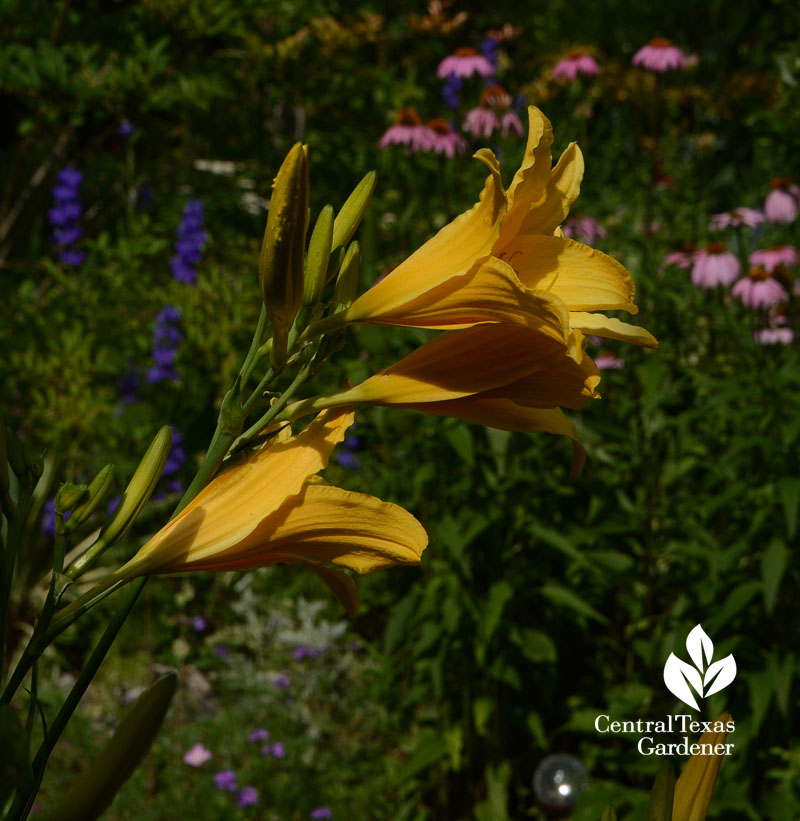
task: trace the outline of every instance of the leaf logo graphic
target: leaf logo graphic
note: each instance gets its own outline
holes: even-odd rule
[[[695,693],[701,698],[709,696],[722,690],[734,680],[737,670],[736,664],[732,654],[718,661],[712,663],[714,646],[710,637],[706,634],[701,625],[697,625],[689,634],[686,641],[686,648],[694,666],[683,661],[671,653],[664,667],[664,681],[670,692],[690,707],[700,710]]]

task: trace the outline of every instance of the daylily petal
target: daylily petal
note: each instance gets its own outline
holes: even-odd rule
[[[471,270],[478,259],[488,256],[499,235],[505,211],[505,199],[498,163],[491,151],[483,149],[474,156],[489,166],[490,173],[478,202],[473,208],[457,217],[383,279],[359,297],[347,311],[344,322],[374,322],[379,317],[402,315],[404,305],[454,277],[461,277]]]
[[[289,440],[272,439],[255,455],[223,472],[210,482],[184,510],[153,537],[120,572],[138,575],[149,572],[168,572],[172,567],[197,558],[226,550],[247,537],[267,515],[284,505],[287,499],[300,493],[309,477],[325,467],[334,448],[344,437],[354,418],[354,411],[345,408],[320,414],[301,433]]]
[[[334,594],[344,608],[349,618],[354,619],[360,602],[360,594],[356,585],[352,578],[344,572],[315,562],[303,562],[306,566],[310,567]]]
[[[625,310],[635,314],[639,310],[634,304],[635,286],[627,269],[610,256],[574,240],[539,234],[522,234],[513,238],[501,255],[517,272],[523,284],[530,288],[549,290],[565,302],[571,311],[608,310]]]
[[[453,329],[466,328],[480,323],[497,322],[519,325],[535,330],[562,342],[566,341],[569,325],[566,305],[552,292],[527,288],[522,284],[513,268],[501,260],[490,257],[478,261],[469,272],[429,290],[422,296],[403,304],[395,313],[387,308],[375,314],[367,321],[377,324],[386,324],[437,329]]]
[[[500,388],[485,392],[482,396],[486,398],[507,398],[521,405],[538,408],[551,408],[555,406],[561,406],[576,410],[580,409],[588,398],[600,398],[594,390],[601,378],[599,370],[591,358],[586,355],[580,364],[569,358],[565,358],[555,366],[525,376]]]
[[[524,406],[506,398],[487,398],[477,395],[441,402],[408,405],[409,408],[439,415],[453,417],[503,430],[532,433],[537,432],[546,432],[566,436],[573,440],[573,458],[571,476],[577,476],[582,469],[585,459],[585,451],[577,436],[574,424],[557,408],[543,409]]]
[[[300,495],[266,518],[247,538],[227,552],[214,551],[214,555],[191,557],[181,569],[204,570],[239,570],[271,565],[279,562],[294,563],[310,560],[343,566],[359,573],[366,573],[399,564],[419,564],[421,555],[427,544],[427,534],[417,520],[401,507],[364,494],[347,491],[333,486],[308,485]]]
[[[501,234],[497,247],[503,249],[518,232],[523,219],[534,205],[541,201],[550,176],[552,163],[551,148],[554,137],[551,123],[538,108],[531,106],[528,108],[529,126],[527,143],[522,162],[507,192],[508,204],[508,212],[503,223]]]
[[[570,322],[572,327],[588,334],[628,342],[650,348],[658,348],[659,344],[655,337],[646,329],[623,322],[615,318],[611,318],[601,314],[578,312],[570,312]]]
[[[561,156],[548,181],[543,199],[532,207],[521,222],[519,229],[519,234],[551,234],[568,216],[571,206],[579,196],[584,170],[584,163],[582,154],[576,143],[570,143]]]
[[[443,333],[388,368],[354,387],[322,398],[327,407],[360,403],[391,404],[402,405],[407,403],[444,401],[501,387],[522,377],[557,365],[565,359],[565,345],[525,328],[495,324],[487,324],[461,330]],[[303,403],[287,408],[287,413],[294,418],[293,408]]]

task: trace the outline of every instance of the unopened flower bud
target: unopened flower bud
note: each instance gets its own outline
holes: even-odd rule
[[[303,296],[304,253],[309,195],[309,185],[307,153],[301,143],[296,143],[283,162],[274,182],[266,228],[262,245],[259,269],[259,276],[263,299],[273,325],[274,337],[272,353],[273,365],[281,369],[285,361],[288,332],[300,306]]]
[[[349,243],[358,227],[365,213],[376,185],[376,171],[370,171],[364,177],[345,202],[337,215],[334,224],[333,233],[332,248],[336,249],[340,246],[345,246]]]
[[[83,500],[89,489],[87,485],[82,484],[78,485],[68,482],[61,485],[55,496],[55,501],[56,511],[60,513],[70,510]]]
[[[106,744],[99,755],[81,774],[68,791],[49,818],[57,818],[61,821],[83,821],[100,818],[125,782],[135,770],[149,749],[161,726],[177,689],[178,679],[177,674],[171,672],[162,677],[143,693],[120,723],[110,740]]]
[[[5,434],[8,463],[21,484],[29,487],[35,485],[43,471],[43,462],[41,456],[35,453],[28,440],[20,440],[11,430],[6,429]]]
[[[102,530],[98,541],[106,545],[110,545],[119,538],[131,527],[154,490],[162,473],[172,442],[172,429],[165,425],[157,434],[139,464],[122,497],[118,506]]]
[[[359,243],[354,241],[349,245],[340,269],[335,286],[335,302],[343,308],[349,306],[355,297],[358,286],[361,259]]]
[[[320,213],[311,236],[306,263],[303,301],[305,305],[312,307],[317,304],[320,298],[325,284],[328,267],[331,257],[334,217],[333,207],[327,204]]]
[[[87,490],[89,496],[77,506],[73,508],[67,529],[73,530],[89,518],[105,498],[112,485],[114,476],[114,465],[109,464],[100,470],[90,483]]]

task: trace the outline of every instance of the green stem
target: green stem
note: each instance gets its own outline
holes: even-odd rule
[[[203,463],[188,488],[174,512],[173,517],[182,511],[215,474],[223,460],[235,438],[233,434],[220,432],[218,427]]]
[[[249,398],[242,407],[243,416],[246,417],[250,412],[268,385],[272,382],[276,375],[273,369],[269,368],[262,379]]]
[[[309,324],[300,336],[298,341],[301,343],[345,326],[349,322],[344,318],[348,310],[342,310],[330,316],[318,320]]]
[[[26,817],[29,812],[42,779],[48,758],[96,673],[147,582],[147,578],[140,578],[133,582],[122,605],[113,616],[57,715],[39,748],[33,761],[33,768],[36,778],[33,788],[26,794],[17,793],[7,817],[7,821],[17,821]]]
[[[246,384],[260,357],[259,352],[264,329],[267,317],[266,307],[262,304],[257,326],[252,340],[251,345],[240,370],[240,381],[242,385]]]
[[[230,448],[232,452],[239,450],[276,418],[286,406],[298,388],[302,385],[309,375],[309,364],[305,364],[300,370],[292,383],[262,417],[235,440]]]

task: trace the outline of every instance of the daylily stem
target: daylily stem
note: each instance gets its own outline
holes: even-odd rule
[[[259,359],[260,346],[267,317],[266,306],[262,305],[255,332],[251,344],[250,348],[242,364],[240,371],[240,383],[245,386],[253,370]]]
[[[318,320],[309,324],[299,338],[297,342],[301,343],[317,337],[334,330],[344,327],[347,323],[345,319],[346,309],[329,316]]]

